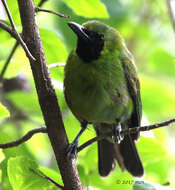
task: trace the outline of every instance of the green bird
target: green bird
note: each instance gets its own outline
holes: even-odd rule
[[[68,25],[77,36],[77,48],[71,52],[69,56],[65,67],[64,92],[66,101],[70,109],[75,116],[81,123],[81,129],[77,136],[69,146],[67,152],[68,156],[76,153],[78,145],[78,140],[83,131],[85,130],[88,124],[93,124],[95,130],[98,136],[108,132],[110,136],[98,142],[98,164],[99,174],[102,176],[106,176],[114,169],[116,160],[122,170],[127,170],[134,176],[142,176],[144,172],[143,167],[136,148],[135,142],[139,137],[139,132],[122,136],[120,133],[122,129],[125,129],[140,126],[142,111],[140,92],[140,86],[136,69],[131,53],[128,50],[123,39],[115,29],[98,21],[89,21],[81,25],[74,22],[69,22]]]

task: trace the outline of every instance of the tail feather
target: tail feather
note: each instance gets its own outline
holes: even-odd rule
[[[113,146],[114,146],[113,144],[104,139],[104,140],[99,141],[98,144],[98,163],[99,173],[100,175],[105,177],[106,176],[114,169],[115,165],[114,154],[114,150]]]
[[[123,158],[123,162],[125,166],[125,167],[133,176],[137,176],[138,177],[143,175],[144,174],[144,170],[139,156],[137,150],[135,143],[132,139],[130,135],[126,135],[123,140],[120,144],[120,152]]]
[[[120,144],[114,143],[109,142],[106,138],[100,141],[98,141],[98,162],[99,174],[104,177],[108,175],[115,167],[116,160],[119,165],[122,171],[126,169],[129,172],[134,176],[138,177],[143,175],[144,174],[144,170],[141,161],[134,141],[130,135],[125,135],[123,140],[122,140]],[[97,135],[101,134],[99,130],[96,129]]]

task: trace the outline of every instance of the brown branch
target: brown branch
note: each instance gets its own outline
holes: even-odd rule
[[[10,34],[13,38],[17,39],[16,33],[13,31],[11,27],[1,21],[0,22],[0,27]]]
[[[125,134],[130,134],[134,133],[139,132],[147,131],[155,129],[162,127],[167,126],[174,122],[175,122],[175,119],[171,119],[160,123],[158,123],[151,125],[139,127],[137,127],[126,129],[121,131],[121,134],[127,135]],[[83,144],[78,148],[78,152],[79,152],[88,146],[97,141],[99,141],[109,136],[110,134],[111,136],[111,132],[107,132],[109,133],[103,133],[105,134],[92,138],[94,139],[91,139]]]
[[[18,146],[23,143],[30,139],[34,134],[39,133],[47,133],[47,131],[45,127],[41,127],[41,128],[34,129],[30,131],[21,138],[17,140],[6,143],[0,144],[0,148],[5,149],[14,147]]]
[[[64,188],[63,186],[59,184],[55,181],[49,177],[39,170],[40,173],[37,173],[34,169],[30,168],[31,171],[37,175],[41,177],[43,177],[55,185],[61,189],[65,189]]]
[[[5,73],[5,71],[6,71],[11,59],[19,44],[17,40],[13,48],[12,49],[12,50],[9,55],[6,61],[2,70],[0,74],[0,82],[2,80]]]
[[[175,11],[173,10],[173,6],[172,5],[173,1],[171,0],[167,0],[167,5],[169,13],[171,20],[174,30],[175,30]]]
[[[47,65],[40,36],[38,26],[36,23],[35,10],[33,0],[28,0],[26,1],[22,0],[18,0],[18,2],[20,13],[23,30],[23,34],[24,40],[27,45],[29,49],[36,59],[36,62],[31,59],[29,60],[33,75],[38,96],[39,102],[43,115],[47,129],[47,132],[57,161],[64,185],[65,190],[81,190],[83,189],[78,173],[77,167],[74,159],[67,159],[66,152],[68,145],[68,140],[64,126],[62,118],[55,91],[53,87]]]
[[[62,14],[61,13],[50,10],[45,9],[38,7],[36,7],[35,10],[37,12],[41,11],[44,12],[50,13],[56,15],[60,17],[66,18],[70,18],[70,16]]]
[[[1,0],[3,4],[7,14],[12,27],[12,28],[11,30],[15,33],[16,41],[17,39],[23,48],[27,56],[28,57],[34,60],[36,59],[32,56],[32,55],[28,49],[28,48],[21,37],[19,33],[18,33],[14,23],[11,15],[7,5],[6,0]]]

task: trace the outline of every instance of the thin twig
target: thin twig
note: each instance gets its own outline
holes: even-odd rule
[[[158,123],[151,125],[141,127],[137,127],[126,129],[121,131],[121,134],[127,135],[125,134],[130,134],[138,132],[147,131],[162,127],[167,126],[172,123],[175,122],[175,118],[173,119],[172,119],[159,123]],[[99,136],[95,137],[92,139],[91,139],[83,144],[78,148],[78,152],[79,152],[91,144],[97,141],[99,141],[112,134],[110,133],[112,132],[107,132],[109,133],[105,133]]]
[[[173,2],[175,5],[174,1],[170,0],[167,0],[167,5],[170,16],[172,24],[174,28],[175,31],[175,11],[173,9],[173,4],[172,6]]]
[[[70,18],[70,16],[62,14],[61,13],[50,10],[44,9],[39,7],[35,7],[35,12],[39,12],[40,11],[49,13],[54,14],[60,17],[66,18]]]
[[[13,29],[16,30],[15,25],[12,18],[9,10],[7,5],[6,0],[1,0],[3,4],[8,17],[10,22]]]
[[[55,185],[61,189],[65,189],[64,188],[63,186],[59,184],[55,181],[49,177],[39,170],[40,173],[37,173],[34,169],[30,168],[31,171],[37,175],[41,177],[43,177]]]
[[[47,131],[45,127],[40,127],[42,128],[37,128],[30,131],[21,138],[17,140],[6,143],[0,144],[0,148],[4,149],[18,146],[23,143],[30,139],[34,134],[39,133],[47,133]]]
[[[49,70],[51,68],[60,67],[64,67],[65,65],[65,63],[55,63],[48,65]]]
[[[15,34],[16,38],[19,42],[23,48],[26,53],[27,57],[29,57],[31,59],[35,61],[35,59],[32,55],[28,49],[28,48],[18,32],[17,31],[17,30],[14,23],[11,15],[7,5],[6,0],[2,0],[2,2],[6,11],[7,14],[12,27],[12,30]]]
[[[16,50],[19,45],[19,42],[17,41],[12,49],[12,52],[11,50],[10,54],[7,59],[2,71],[1,70],[0,79],[1,81],[3,77],[8,65]],[[12,37],[16,38],[16,33],[14,33],[14,32],[11,27],[10,27],[4,23],[2,22],[0,22],[0,27],[7,31]],[[40,7],[48,0],[41,0],[38,5],[38,7]]]
[[[6,61],[2,70],[0,74],[0,80],[2,80],[5,73],[9,64],[11,59],[19,44],[17,40],[9,55]]]

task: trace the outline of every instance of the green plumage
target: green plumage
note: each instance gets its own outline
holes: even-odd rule
[[[65,68],[64,91],[66,100],[69,107],[79,121],[86,121],[89,123],[93,123],[95,128],[99,134],[103,133],[108,130],[113,130],[113,126],[117,125],[118,120],[121,124],[122,128],[134,127],[140,125],[141,115],[141,106],[139,81],[133,59],[126,47],[122,38],[115,29],[97,21],[90,21],[82,25],[84,29],[88,31],[92,31],[99,35],[103,35],[104,39],[104,44],[99,56],[86,62],[86,56],[84,60],[77,52],[76,49],[72,51],[68,58]],[[135,134],[132,136],[133,140],[137,138],[139,134]],[[85,57],[86,55],[86,42],[81,49],[85,48]],[[112,154],[112,159],[114,160],[113,152]],[[91,36],[87,31],[87,33],[91,38]],[[93,45],[89,47],[93,49]]]

